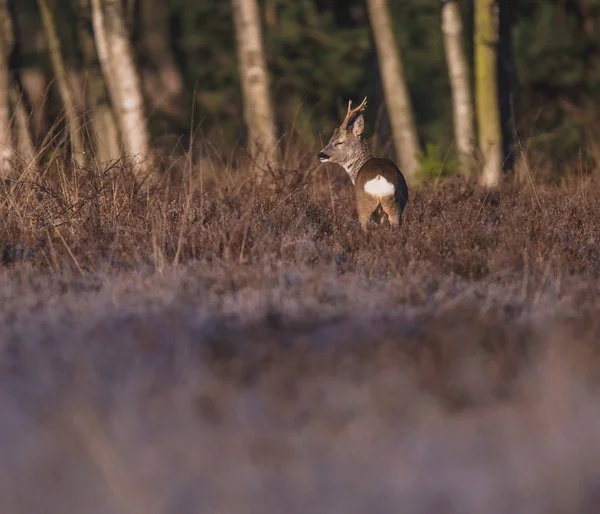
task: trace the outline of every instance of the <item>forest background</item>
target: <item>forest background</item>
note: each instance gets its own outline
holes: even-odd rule
[[[600,75],[600,2],[593,0],[523,0],[501,3],[500,99],[504,112],[505,156],[518,155],[517,141],[546,160],[544,168],[554,181],[570,166],[594,169],[598,155]],[[394,155],[376,51],[365,1],[303,0],[294,1],[268,0],[259,2],[265,51],[271,81],[270,88],[279,134],[295,134],[307,148],[315,149],[315,136],[326,139],[338,122],[348,99],[358,101],[368,95],[371,107],[367,113],[368,135],[376,134],[374,147],[389,157]],[[141,74],[151,132],[155,142],[164,142],[163,151],[172,150],[183,134],[190,134],[190,121],[218,150],[226,153],[246,138],[231,1],[145,0],[126,4],[131,39]],[[441,2],[434,0],[404,0],[389,3],[396,38],[401,53],[421,149],[433,162],[433,168],[445,161],[448,171],[457,171],[452,162],[454,147],[452,100],[441,26]],[[42,21],[35,0],[13,2],[17,40],[10,63],[36,111],[34,132],[38,144],[64,108],[58,98],[57,87],[48,87],[54,75]],[[80,96],[85,89],[84,58],[78,39],[78,12],[73,2],[51,2],[65,61]],[[470,2],[459,2],[464,22],[464,50],[473,71],[474,5]]]

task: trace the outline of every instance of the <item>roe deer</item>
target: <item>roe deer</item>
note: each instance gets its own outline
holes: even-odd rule
[[[367,143],[362,137],[365,122],[362,113],[366,107],[366,96],[362,103],[356,108],[352,110],[352,101],[349,102],[346,116],[340,127],[336,130],[327,145],[319,152],[317,156],[321,162],[331,162],[336,163],[344,167],[355,187],[355,191],[360,225],[366,232],[368,221],[372,219],[378,224],[382,223],[386,216],[392,227],[401,225],[402,213],[408,201],[408,187],[403,175],[394,163],[388,159],[376,158],[372,155]]]

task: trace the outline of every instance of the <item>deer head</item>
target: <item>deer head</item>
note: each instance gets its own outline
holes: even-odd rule
[[[331,162],[336,163],[344,167],[353,181],[358,170],[356,165],[361,164],[371,156],[370,151],[361,136],[364,129],[364,118],[362,112],[366,109],[367,101],[366,96],[362,103],[356,108],[352,110],[352,101],[349,101],[347,114],[339,128],[337,128],[326,146],[319,152],[317,156],[321,162]]]

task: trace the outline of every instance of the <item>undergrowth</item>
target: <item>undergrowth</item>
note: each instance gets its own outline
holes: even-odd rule
[[[336,266],[340,272],[357,272],[369,276],[400,276],[414,266],[471,279],[480,279],[495,273],[511,271],[559,275],[576,273],[596,276],[600,267],[597,215],[599,208],[598,184],[588,180],[584,186],[560,187],[507,180],[499,192],[487,193],[469,181],[453,177],[428,188],[412,188],[401,230],[375,226],[367,236],[361,233],[357,220],[353,189],[343,171],[313,166],[271,171],[259,186],[251,169],[202,164],[193,170],[166,175],[162,183],[145,193],[137,192],[127,163],[117,162],[98,169],[53,170],[43,170],[7,180],[0,186],[0,245],[5,266],[27,260],[34,268],[51,270],[74,269],[84,273],[110,269],[136,269],[140,264],[158,269],[167,265],[193,262],[256,265],[270,264],[303,265],[326,263]]]
[[[413,187],[400,230],[380,226],[363,235],[358,224],[352,187],[343,170],[318,165],[314,156],[300,155],[292,165],[268,172],[260,185],[249,165],[206,158],[169,167],[162,182],[146,192],[137,189],[126,161],[76,170],[60,162],[6,178],[0,190],[0,510],[13,513],[276,512],[525,512],[529,513],[594,512],[598,493],[600,349],[600,186],[592,177],[570,176],[560,185],[547,183],[538,176],[507,177],[499,191],[488,193],[469,180],[442,177],[427,187]]]

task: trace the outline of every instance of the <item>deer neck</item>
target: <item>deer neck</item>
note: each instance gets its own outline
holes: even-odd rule
[[[343,165],[344,168],[348,174],[353,184],[355,183],[357,175],[362,166],[370,159],[374,156],[372,154],[365,140],[361,140],[360,151],[356,152],[352,159],[347,162]]]

